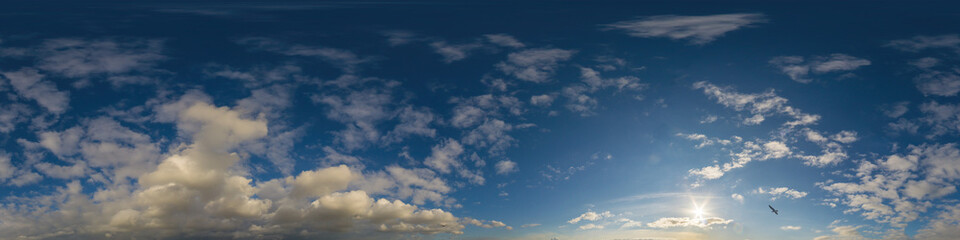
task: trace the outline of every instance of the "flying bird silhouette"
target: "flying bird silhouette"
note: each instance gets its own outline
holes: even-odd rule
[[[774,213],[777,215],[779,215],[778,210],[774,209],[772,206],[768,205],[768,206],[772,211]]]

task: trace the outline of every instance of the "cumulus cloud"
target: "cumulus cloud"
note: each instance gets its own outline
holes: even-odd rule
[[[835,72],[847,72],[872,64],[869,60],[859,58],[844,54],[836,53],[828,56],[814,56],[807,60],[803,57],[799,56],[782,56],[773,58],[768,62],[773,66],[777,67],[780,71],[789,76],[792,80],[803,83],[808,83],[814,80],[807,77],[812,74],[821,74]]]
[[[864,218],[897,227],[903,227],[919,218],[920,214],[938,202],[942,201],[943,197],[956,192],[955,184],[960,177],[960,166],[955,159],[960,158],[960,151],[955,144],[935,144],[911,145],[906,148],[906,153],[892,154],[873,161],[862,161],[857,168],[853,169],[856,177],[854,181],[833,181],[819,182],[818,186],[842,198],[841,202],[848,207],[847,212],[859,212]]]
[[[647,223],[647,227],[658,228],[690,227],[709,228],[714,225],[726,225],[734,221],[731,219],[725,219],[717,217],[712,217],[700,219],[695,219],[684,217],[669,217],[665,218],[661,218],[653,222]]]
[[[748,13],[738,13],[736,14],[725,14],[698,16],[687,16],[665,15],[652,16],[631,20],[627,20],[603,25],[603,30],[616,30],[623,31],[631,36],[645,38],[663,37],[675,40],[688,40],[691,44],[702,45],[711,42],[729,32],[760,23],[766,22],[764,14]]]
[[[550,81],[550,78],[557,69],[561,62],[569,60],[576,51],[553,48],[538,48],[524,50],[508,54],[507,60],[496,64],[497,68],[504,73],[521,80],[537,83],[542,83]]]
[[[495,165],[497,174],[504,175],[514,172],[518,171],[517,163],[509,160],[501,160]]]
[[[742,195],[735,193],[731,195],[731,199],[732,198],[742,204],[744,201],[744,197]]]
[[[425,209],[396,200],[372,197],[367,191],[351,189],[360,184],[369,189],[377,179],[388,179],[397,192],[388,194],[416,200],[421,193],[441,194],[451,191],[442,181],[431,177],[429,170],[411,170],[395,167],[388,168],[388,172],[364,174],[345,165],[334,166],[304,171],[295,175],[260,182],[249,179],[245,169],[237,166],[244,160],[235,151],[244,144],[268,136],[266,120],[245,118],[241,112],[227,107],[217,107],[202,101],[195,101],[182,107],[175,107],[182,99],[158,110],[180,109],[173,118],[179,131],[187,135],[189,142],[173,149],[154,167],[134,176],[139,182],[135,185],[119,183],[94,190],[89,196],[78,181],[71,182],[50,195],[27,201],[25,205],[5,205],[0,214],[0,232],[7,236],[33,236],[43,238],[62,236],[91,237],[109,235],[120,237],[164,237],[189,235],[200,237],[307,236],[338,234],[360,228],[368,231],[429,234],[444,233],[459,234],[464,227],[459,218],[441,209]],[[101,118],[74,130],[44,133],[40,146],[60,155],[83,154],[89,149],[98,154],[122,154],[112,142],[130,142],[132,153],[138,152],[137,142],[151,142],[148,137],[126,130],[109,119]],[[47,166],[44,173],[52,176],[73,174],[72,169]],[[7,178],[15,174],[9,173],[7,165],[0,157],[0,177]],[[102,164],[91,160],[86,165],[98,167]],[[32,221],[42,221],[51,224],[33,225]],[[488,221],[492,225],[502,225],[495,221]],[[61,199],[48,202],[42,199]]]

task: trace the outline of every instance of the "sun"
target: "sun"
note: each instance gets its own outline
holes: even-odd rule
[[[704,201],[703,203],[698,204],[696,200],[692,197],[691,198],[690,197],[691,201],[693,207],[690,211],[693,215],[693,219],[699,221],[703,220],[708,213],[705,211],[708,201]]]

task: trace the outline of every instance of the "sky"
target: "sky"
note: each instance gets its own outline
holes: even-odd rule
[[[900,239],[960,239],[960,46],[960,5],[948,2],[864,1],[824,2],[759,1],[739,2],[699,1],[421,1],[417,2],[193,1],[4,1],[0,15],[0,126],[0,239]]]

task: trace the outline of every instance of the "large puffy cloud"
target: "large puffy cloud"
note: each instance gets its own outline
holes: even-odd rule
[[[44,238],[70,236],[84,238],[97,238],[105,236],[132,237],[213,237],[316,236],[320,234],[345,234],[353,228],[386,233],[461,233],[464,226],[457,217],[440,209],[424,209],[401,201],[375,197],[357,187],[378,188],[363,185],[375,185],[376,172],[366,176],[358,170],[342,165],[304,171],[294,176],[258,182],[247,177],[246,169],[240,166],[245,157],[234,152],[239,147],[268,135],[266,120],[244,118],[241,112],[225,107],[217,107],[202,101],[195,101],[181,107],[158,107],[158,111],[179,109],[174,118],[180,132],[186,134],[191,143],[177,146],[154,168],[137,176],[137,184],[104,185],[89,196],[80,182],[73,181],[51,194],[25,199],[24,204],[6,205],[0,209],[0,231],[1,235]],[[41,134],[44,139],[36,145],[62,156],[82,153],[86,139],[100,139],[107,143],[114,141],[138,142],[150,139],[120,127],[110,119],[96,119],[81,128]],[[408,174],[409,170],[395,167],[390,170],[390,182],[415,199],[419,191],[441,194],[451,190],[441,180],[429,178],[430,172]],[[17,170],[0,160],[0,177],[8,178]],[[30,225],[37,221],[50,224]]]
[[[676,40],[688,40],[691,44],[702,45],[711,42],[722,36],[728,32],[751,26],[757,23],[761,23],[766,21],[764,15],[752,13],[738,13],[736,14],[725,14],[698,16],[687,16],[665,15],[653,16],[632,20],[622,21],[604,25],[604,29],[611,30],[620,30],[625,32],[631,36],[645,38],[664,37]]]
[[[903,227],[919,218],[921,213],[932,207],[943,203],[943,198],[958,191],[954,186],[960,177],[960,152],[955,144],[908,145],[906,153],[889,155],[873,161],[862,161],[855,171],[856,180],[852,182],[828,180],[817,185],[837,196],[843,197],[842,202],[848,206],[847,212],[858,212],[867,219],[889,224],[895,227]]]

